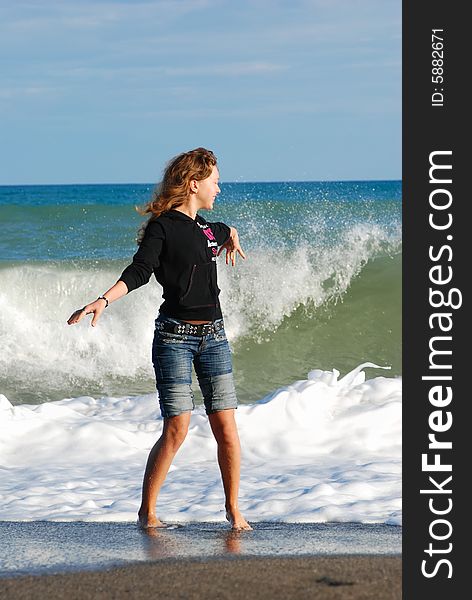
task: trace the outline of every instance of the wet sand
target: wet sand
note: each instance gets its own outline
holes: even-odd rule
[[[232,532],[224,522],[175,524],[167,529],[149,530],[145,532],[132,523],[38,522],[0,522],[0,536],[2,548],[0,559],[0,578],[23,575],[42,575],[72,571],[100,570],[130,565],[140,562],[189,559],[198,560],[212,560],[229,558],[286,557],[393,555],[401,555],[401,527],[380,524],[332,523],[277,523],[263,522],[253,523],[254,532]]]
[[[251,598],[265,600],[277,598],[291,599],[342,600],[396,600],[401,598],[401,556],[325,556],[288,558],[236,557],[221,559],[168,559],[97,571],[84,571],[48,575],[7,577],[0,580],[2,600],[36,600],[44,598],[51,600],[67,598],[71,600],[146,599],[153,598],[242,600]]]
[[[378,524],[334,523],[317,524],[253,523],[254,532],[233,532],[223,523],[198,523],[176,524],[167,529],[143,531],[131,523],[25,522],[0,522],[0,538],[2,542],[2,555],[0,559],[0,598],[16,600],[69,599],[138,599],[142,598],[197,599],[313,599],[401,599],[401,528]]]

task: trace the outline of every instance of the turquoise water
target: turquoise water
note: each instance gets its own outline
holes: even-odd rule
[[[220,260],[218,268],[223,312],[234,355],[235,376],[240,402],[252,402],[280,386],[305,378],[308,370],[337,368],[342,374],[366,360],[393,367],[390,372],[371,370],[369,376],[401,374],[401,185],[400,181],[333,182],[223,183],[213,212],[202,213],[210,222],[220,220],[237,227],[248,258],[233,269]],[[0,362],[0,391],[15,403],[45,401],[80,395],[124,395],[154,390],[149,349],[161,291],[155,280],[110,307],[95,331],[83,323],[73,329],[65,324],[72,311],[98,296],[114,283],[136,250],[135,232],[142,219],[133,207],[148,201],[154,185],[133,184],[125,185],[0,186],[0,331],[2,339]]]

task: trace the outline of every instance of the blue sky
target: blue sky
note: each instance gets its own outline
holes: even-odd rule
[[[0,51],[1,59],[0,116],[0,184],[116,182],[158,182],[165,162],[177,153],[202,145],[213,150],[218,156],[222,181],[248,181],[394,179],[401,178],[401,2],[397,0],[287,0],[283,1],[169,0],[142,1],[72,0],[0,0]]]

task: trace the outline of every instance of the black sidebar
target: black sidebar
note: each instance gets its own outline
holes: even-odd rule
[[[472,175],[469,146],[471,126],[469,93],[471,76],[470,23],[465,16],[465,3],[431,0],[427,2],[403,2],[403,194],[404,219],[403,300],[403,364],[404,384],[403,407],[403,480],[404,484],[403,595],[405,599],[460,599],[471,595],[467,575],[472,576],[468,539],[471,534],[470,513],[472,506],[469,489],[472,431],[470,418],[472,363],[469,353],[469,339],[472,334],[469,296],[466,292],[466,278],[470,272],[472,229],[469,206],[472,202],[469,179]]]

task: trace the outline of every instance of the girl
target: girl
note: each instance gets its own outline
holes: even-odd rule
[[[95,326],[103,310],[111,303],[133,290],[147,283],[153,273],[163,288],[163,299],[155,325],[152,354],[161,411],[164,423],[162,435],[150,452],[145,470],[138,521],[144,529],[166,526],[156,517],[155,508],[158,494],[174,457],[186,436],[194,403],[191,382],[192,362],[195,369],[211,428],[218,446],[217,454],[225,495],[226,517],[234,530],[251,530],[237,506],[240,475],[240,443],[234,415],[237,404],[232,372],[231,354],[226,336],[218,295],[216,258],[226,249],[226,264],[236,265],[236,252],[245,260],[236,229],[223,223],[209,223],[197,213],[200,209],[211,210],[220,190],[216,157],[208,149],[198,148],[172,158],[165,171],[163,179],[152,201],[147,204],[144,213],[152,213],[139,237],[139,249],[117,282],[98,299],[73,313],[67,324],[77,324],[86,314],[94,314],[90,325]]]

